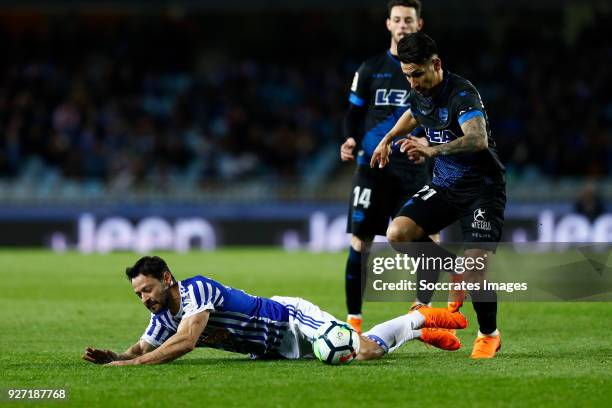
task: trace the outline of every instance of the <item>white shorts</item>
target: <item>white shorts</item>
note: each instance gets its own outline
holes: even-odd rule
[[[312,345],[315,331],[323,324],[329,321],[340,321],[333,316],[312,303],[303,299],[295,297],[290,297],[274,296],[271,299],[284,305],[289,312],[289,328],[284,336],[278,351],[280,355],[288,359],[309,358],[313,357]]]

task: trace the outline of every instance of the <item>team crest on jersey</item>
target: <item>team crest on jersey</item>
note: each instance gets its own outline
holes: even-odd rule
[[[480,208],[479,208],[474,211],[473,216],[474,220],[471,226],[476,229],[491,231],[491,225],[490,221],[487,221],[486,216],[486,211]]]
[[[449,113],[447,108],[440,108],[438,112],[439,117],[440,121],[445,122],[447,121]]]
[[[407,90],[399,89],[377,89],[375,95],[375,105],[380,106],[395,106],[404,107],[408,106],[407,101],[409,93]]]

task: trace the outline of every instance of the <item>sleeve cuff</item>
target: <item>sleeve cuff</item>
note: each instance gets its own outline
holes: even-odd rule
[[[207,310],[214,310],[214,306],[210,303],[206,303],[208,304],[203,305],[199,308],[195,310],[186,310],[182,318],[183,319],[187,318]]]
[[[475,117],[480,116],[484,116],[483,112],[479,110],[474,110],[467,112],[458,117],[458,121],[459,125],[461,125],[465,122]]]
[[[354,105],[361,107],[365,105],[365,101],[355,94],[353,93],[351,93],[349,97],[349,102],[353,104]]]
[[[153,337],[144,335],[139,339],[142,340],[154,347],[159,347],[162,343],[154,339]]]

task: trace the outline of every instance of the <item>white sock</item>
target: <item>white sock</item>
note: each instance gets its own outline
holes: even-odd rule
[[[478,337],[494,337],[499,336],[499,331],[496,329],[495,331],[489,334],[484,334],[479,331],[478,332]]]
[[[377,325],[367,332],[364,335],[375,341],[387,352],[392,352],[406,342],[420,336],[421,333],[419,329],[424,325],[425,319],[423,315],[419,313],[410,313]]]
[[[347,316],[347,320],[352,318],[361,319],[362,319],[362,315],[360,314],[348,314]]]

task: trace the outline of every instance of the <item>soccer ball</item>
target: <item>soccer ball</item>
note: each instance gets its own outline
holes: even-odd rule
[[[348,324],[336,321],[329,321],[319,327],[314,336],[313,351],[315,356],[324,363],[334,365],[340,365],[347,364],[353,361],[359,352],[360,338],[356,331],[351,328]]]

